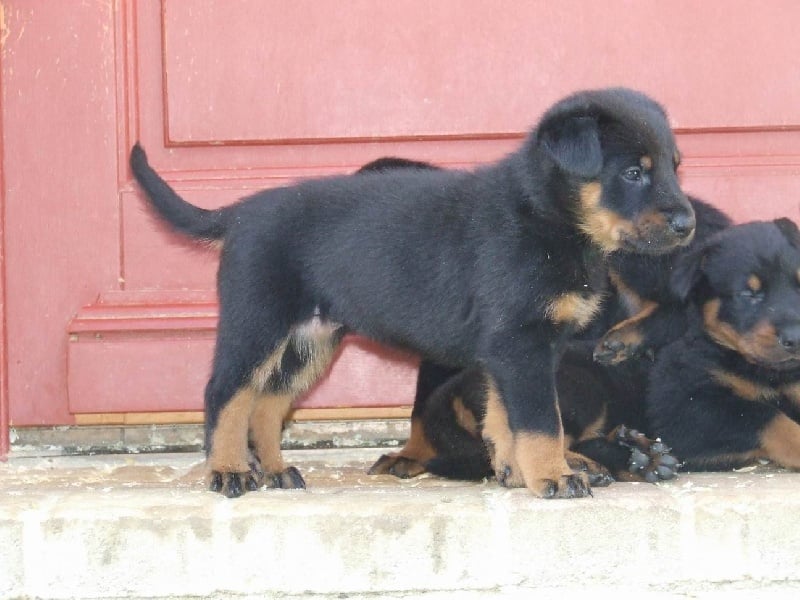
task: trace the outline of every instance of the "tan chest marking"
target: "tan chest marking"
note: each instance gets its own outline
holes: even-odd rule
[[[595,294],[587,296],[579,293],[571,292],[560,295],[550,302],[546,309],[547,318],[557,324],[571,324],[583,328],[588,325],[601,309],[604,298],[604,294]]]
[[[786,397],[795,407],[800,408],[800,382],[784,386],[781,390]]]

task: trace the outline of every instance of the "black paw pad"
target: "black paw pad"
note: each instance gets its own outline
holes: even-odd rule
[[[507,465],[501,465],[496,471],[496,478],[499,484],[505,487],[510,487],[512,471],[511,467]]]
[[[248,490],[246,480],[250,475],[246,473],[224,472],[212,471],[210,480],[209,490],[220,493],[229,498],[236,498],[242,496]]]
[[[556,497],[558,489],[557,483],[552,480],[546,480],[544,487],[542,491],[542,497],[546,499],[550,499]]]
[[[623,425],[614,430],[611,435],[616,442],[625,447],[630,448],[631,452],[628,464],[628,471],[641,480],[654,483],[675,478],[681,465],[677,458],[670,453],[671,449],[660,440],[653,440],[648,438],[642,433],[634,429],[628,429]]]
[[[213,472],[211,478],[209,487],[210,491],[217,492],[221,492],[223,485],[223,480],[222,473],[218,472]]]
[[[585,478],[577,474],[563,477],[560,482],[552,480],[545,480],[545,484],[542,490],[542,497],[547,499],[558,498],[564,498],[568,499],[592,496],[592,492]]]

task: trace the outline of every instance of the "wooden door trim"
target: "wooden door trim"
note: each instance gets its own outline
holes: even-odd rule
[[[0,61],[0,461],[6,458],[10,448],[10,430],[8,386],[7,339],[6,315],[5,230],[5,195],[4,158],[4,134],[2,126],[4,116],[2,63]],[[5,24],[4,6],[0,3],[0,39],[4,39],[7,32]]]

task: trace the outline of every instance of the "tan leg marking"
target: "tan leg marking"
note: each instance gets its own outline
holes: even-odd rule
[[[219,413],[215,429],[212,434],[211,449],[207,462],[210,469],[217,472],[245,473],[249,471],[247,448],[248,438],[248,425],[253,408],[254,396],[252,389],[248,386],[239,390],[223,408]]]
[[[659,305],[658,303],[650,301],[643,301],[641,309],[631,317],[616,324],[609,330],[609,333],[623,331],[639,325],[643,321],[654,313],[658,309]],[[637,332],[640,339],[642,334]]]
[[[645,307],[645,301],[641,296],[628,286],[617,272],[613,270],[609,270],[609,279],[613,287],[626,308],[627,314],[634,315],[642,311]]]
[[[274,352],[270,355],[258,366],[253,371],[251,377],[251,381],[254,388],[260,390],[264,390],[268,389],[268,382],[271,375],[280,365],[281,360],[289,342],[289,336],[280,343]]]
[[[424,427],[421,420],[416,417],[411,420],[411,427],[409,439],[400,453],[403,456],[421,462],[425,462],[437,455],[435,450],[428,440],[424,432]]]
[[[506,465],[511,467],[512,474],[508,481],[508,485],[512,487],[520,487],[524,485],[520,470],[515,467],[513,441],[513,436],[508,423],[508,418],[506,410],[500,399],[499,393],[494,382],[490,378],[487,382],[487,396],[486,412],[483,423],[482,434],[488,445],[491,460],[495,473],[499,473]]]
[[[369,469],[368,474],[393,474],[402,478],[414,477],[426,472],[425,464],[436,456],[436,451],[427,439],[422,422],[417,416],[411,419],[411,426],[409,438],[404,446],[400,451],[383,455]]]
[[[782,393],[786,396],[795,407],[800,408],[800,382],[796,383],[785,386],[781,389]]]
[[[774,418],[771,423],[761,431],[760,438],[763,455],[767,458],[783,466],[796,469],[800,467],[800,424],[782,414]]]
[[[462,399],[458,397],[453,400],[453,408],[456,421],[461,428],[465,430],[474,437],[478,437],[480,434],[478,421],[474,413],[465,406]]]
[[[526,432],[514,434],[510,430],[507,413],[495,384],[490,379],[487,385],[487,408],[483,426],[483,435],[488,444],[493,467],[498,478],[506,487],[525,487],[537,496],[551,496],[551,486],[556,485],[556,495],[564,495],[567,487],[567,478],[578,476],[588,489],[588,478],[585,473],[575,474],[566,462],[563,430],[559,425],[559,433],[555,436]],[[508,466],[511,471],[507,476],[504,471]]]
[[[599,463],[579,453],[567,449],[564,454],[567,464],[573,472],[585,470],[586,474],[599,475],[601,474],[610,476],[608,469]]]
[[[293,328],[291,334],[281,342],[274,352],[253,371],[251,379],[254,387],[259,390],[270,391],[270,378],[279,371],[283,357],[289,346],[306,360],[304,366],[292,375],[289,384],[289,390],[280,390],[281,393],[290,391],[296,395],[303,393],[312,387],[324,373],[332,362],[340,342],[335,336],[338,325],[326,322],[322,322],[315,318]]]
[[[577,441],[583,441],[603,436],[606,427],[608,407],[604,405],[601,412],[598,416],[596,420],[589,424],[581,433]],[[569,444],[564,447],[569,448]]]
[[[514,439],[516,461],[522,472],[522,477],[527,488],[539,495],[544,495],[550,481],[562,485],[564,478],[575,475],[566,460],[563,435],[553,436],[525,432],[517,434]],[[588,487],[588,478],[584,480]]]
[[[258,457],[265,473],[271,475],[279,473],[285,470],[286,466],[283,461],[280,447],[284,422],[290,412],[294,396],[290,395],[272,395],[267,394],[258,396],[249,423],[250,434]]]

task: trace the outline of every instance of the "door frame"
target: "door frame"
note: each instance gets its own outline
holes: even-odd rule
[[[7,456],[10,449],[10,434],[8,384],[7,343],[6,326],[5,253],[5,185],[4,168],[5,164],[4,155],[4,137],[3,122],[5,115],[3,99],[4,86],[3,85],[2,68],[0,68],[0,460],[4,460]]]

